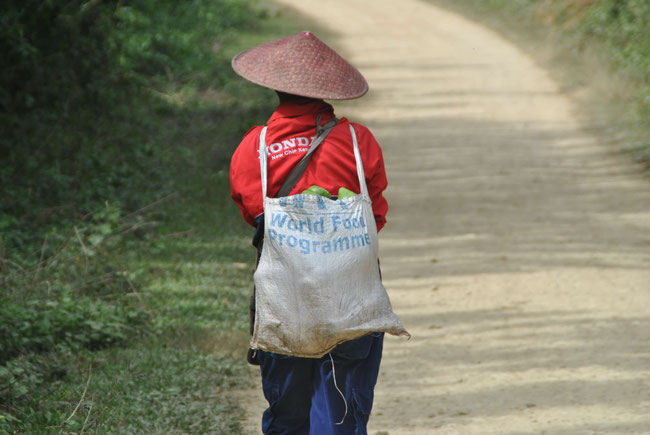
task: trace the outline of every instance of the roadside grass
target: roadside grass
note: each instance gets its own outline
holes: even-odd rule
[[[120,156],[118,148],[111,150],[124,171],[114,174],[110,159],[105,164],[107,174],[127,177],[117,189],[87,189],[93,208],[77,210],[74,203],[61,209],[49,203],[45,207],[48,226],[39,226],[40,213],[26,221],[3,214],[0,266],[0,433],[241,433],[241,410],[229,392],[252,383],[245,359],[248,339],[248,299],[251,291],[254,250],[250,244],[251,228],[244,222],[229,195],[228,164],[235,147],[250,126],[264,123],[276,104],[274,92],[245,83],[229,69],[230,56],[257,43],[299,31],[297,20],[270,3],[252,1],[260,16],[236,31],[232,30],[212,48],[221,59],[219,84],[177,76],[158,76],[134,94],[118,118],[103,119],[100,111],[84,114],[102,126],[91,131],[85,121],[75,132],[57,131],[57,135],[86,136],[84,144],[125,140],[140,144],[146,142],[141,154]],[[41,205],[17,187],[13,194],[24,201],[25,209]],[[135,183],[128,176],[141,166],[148,171],[134,175]],[[70,185],[84,185],[84,174]],[[12,243],[17,240],[24,249],[14,250]],[[71,157],[53,155],[53,162]]]
[[[0,433],[234,433],[239,433],[240,410],[229,394],[230,389],[251,385],[245,362],[248,321],[247,305],[250,292],[253,249],[250,245],[250,230],[239,223],[238,210],[223,200],[229,198],[227,174],[218,171],[199,178],[191,172],[183,174],[192,182],[176,184],[179,190],[165,201],[138,215],[139,229],[119,237],[120,225],[95,245],[90,240],[95,233],[80,226],[60,252],[60,259],[20,274],[8,264],[3,277],[3,288],[14,291],[3,294],[6,303],[0,310],[2,335],[15,337],[14,355],[4,354],[0,375],[3,399],[0,417]],[[194,191],[189,187],[200,180],[209,188]],[[103,280],[110,285],[93,287],[88,283]]]
[[[22,433],[238,433],[239,428],[239,409],[226,393],[229,389],[246,381],[240,365],[232,356],[216,356],[195,350],[143,343],[140,347],[115,348],[91,353],[85,352],[59,356],[61,370],[69,371],[64,379],[51,382],[44,386],[38,401],[18,415],[21,425],[14,425],[13,430]],[[6,433],[13,433],[11,428]]]
[[[647,2],[635,0],[605,0],[598,2],[583,0],[459,0],[428,0],[435,4],[460,13],[469,18],[488,25],[516,43],[549,71],[564,91],[577,102],[583,123],[605,143],[631,155],[633,159],[645,166],[646,172],[650,171],[650,38],[647,31],[647,21],[650,16],[650,6]]]

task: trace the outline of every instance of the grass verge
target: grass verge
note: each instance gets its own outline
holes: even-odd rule
[[[252,11],[250,19],[238,19],[236,27],[216,36],[206,19],[180,32],[192,32],[190,43],[200,42],[217,60],[191,63],[190,74],[139,75],[138,84],[112,89],[114,106],[68,112],[64,122],[48,137],[49,122],[37,114],[13,119],[24,130],[36,128],[54,151],[38,161],[24,158],[25,166],[33,165],[28,184],[14,167],[1,168],[17,182],[7,186],[20,201],[17,211],[0,215],[0,289],[0,433],[240,433],[241,410],[228,392],[251,385],[244,356],[248,339],[248,308],[254,252],[250,244],[251,229],[242,220],[229,195],[228,162],[243,133],[253,124],[264,123],[276,104],[273,92],[245,83],[230,70],[229,59],[235,53],[254,44],[299,30],[283,12],[266,2],[225,2],[237,15]],[[50,193],[40,188],[51,180],[69,188],[49,204]],[[139,37],[159,31],[135,16],[138,31],[131,47],[135,51]],[[110,146],[110,155],[95,161],[105,143],[137,146],[135,154]],[[226,21],[219,2],[201,2],[203,14],[214,14]],[[78,154],[69,155],[67,145],[83,137]],[[194,55],[179,47],[178,62]],[[131,57],[150,65],[153,60],[130,52]],[[29,137],[23,145],[29,150],[35,145]],[[209,79],[216,70],[220,80]],[[170,35],[179,29],[168,27]]]

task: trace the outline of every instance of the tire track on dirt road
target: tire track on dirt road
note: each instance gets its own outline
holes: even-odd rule
[[[570,101],[535,63],[511,43],[483,27],[419,0],[329,0],[278,0],[333,32],[326,41],[342,52],[367,77],[372,91],[360,100],[336,105],[337,113],[370,126],[385,151],[389,181],[389,222],[380,235],[383,278],[395,310],[414,337],[408,342],[388,336],[369,431],[396,434],[650,433],[650,190],[638,167],[601,144],[578,123]],[[257,433],[264,403],[259,388],[248,400],[250,433]]]

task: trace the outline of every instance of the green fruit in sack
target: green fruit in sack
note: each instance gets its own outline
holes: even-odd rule
[[[331,198],[331,196],[329,192],[325,189],[317,185],[312,185],[307,189],[302,192],[302,194],[310,194],[322,196],[327,198]]]
[[[340,200],[352,197],[357,195],[356,193],[344,187],[340,187],[338,193],[338,199]]]

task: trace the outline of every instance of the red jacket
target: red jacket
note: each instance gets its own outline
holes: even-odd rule
[[[334,116],[332,106],[321,100],[300,99],[281,103],[268,121],[266,138],[268,154],[268,196],[273,197],[298,161],[302,158],[316,133],[316,116],[321,113],[321,125]],[[341,118],[325,140],[313,154],[304,173],[290,194],[297,194],[313,185],[320,185],[333,195],[337,195],[339,187],[343,186],[356,193],[360,192],[349,122],[346,118]],[[249,130],[232,156],[230,170],[231,196],[240,208],[244,219],[251,225],[256,226],[256,217],[263,213],[262,193],[258,153],[259,145],[259,136],[263,126],[257,126]],[[373,136],[366,127],[353,123],[357,137],[367,185],[378,230],[384,226],[388,205],[382,193],[387,186],[387,182],[381,149]]]

